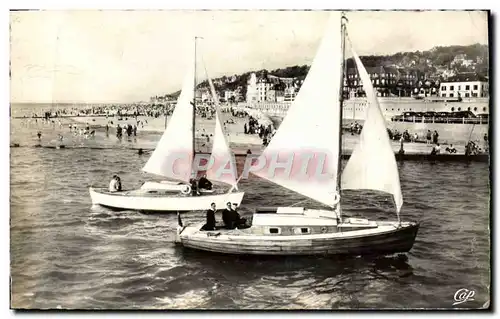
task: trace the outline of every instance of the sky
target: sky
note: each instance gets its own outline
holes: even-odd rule
[[[11,54],[11,103],[38,102],[42,103],[59,102],[123,103],[149,100],[150,96],[171,93],[180,89],[186,69],[194,36],[203,37],[198,46],[198,57],[203,57],[212,78],[266,68],[271,69],[311,63],[328,19],[327,11],[111,11],[82,10],[78,11],[32,11],[10,12]],[[371,55],[431,49],[435,46],[488,44],[487,13],[466,11],[353,11],[347,13],[349,38],[359,55]]]

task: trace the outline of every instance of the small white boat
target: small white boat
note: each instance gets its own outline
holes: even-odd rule
[[[142,188],[134,190],[117,192],[110,192],[106,189],[98,189],[90,188],[90,194],[93,204],[97,204],[109,208],[119,210],[133,210],[153,212],[186,211],[193,211],[206,210],[212,203],[216,203],[217,207],[224,208],[227,202],[237,203],[240,204],[245,193],[241,192],[234,192],[230,193],[224,192],[202,192],[197,196],[193,196],[182,192],[162,189],[144,189]],[[183,187],[188,185],[180,185]]]
[[[419,227],[418,222],[402,222],[399,215],[403,202],[397,164],[389,139],[384,119],[369,76],[356,53],[351,50],[369,102],[365,123],[357,144],[345,168],[341,173],[341,146],[342,92],[345,38],[345,19],[339,12],[332,12],[332,18],[307,76],[296,98],[290,107],[288,113],[268,146],[259,157],[265,164],[271,157],[278,158],[282,154],[293,154],[291,167],[296,167],[297,152],[311,149],[314,156],[324,155],[323,175],[314,174],[297,178],[285,169],[280,173],[264,169],[251,172],[257,176],[294,191],[331,208],[328,209],[310,209],[299,207],[283,207],[257,210],[240,229],[228,229],[219,226],[214,230],[201,230],[203,223],[184,226],[179,213],[176,242],[187,248],[229,254],[271,255],[386,254],[408,252],[413,246]],[[396,208],[397,220],[389,221],[372,220],[342,216],[340,197],[342,189],[359,190],[374,190],[392,195]]]
[[[195,38],[194,55],[174,111],[163,134],[154,151],[142,170],[148,173],[161,176],[170,180],[160,182],[148,181],[138,189],[115,192],[110,192],[108,188],[98,188],[90,187],[89,191],[93,205],[99,205],[114,209],[164,212],[177,211],[188,211],[207,210],[212,202],[221,208],[225,207],[227,202],[235,203],[239,205],[245,193],[237,191],[236,166],[234,155],[230,150],[222,127],[218,101],[215,104],[216,111],[214,139],[209,160],[214,162],[213,166],[207,165],[206,175],[212,181],[230,185],[229,189],[220,188],[215,185],[214,190],[207,190],[199,189],[200,194],[196,194],[191,188],[190,180],[199,175],[198,169],[201,160],[196,158],[195,145],[195,104],[196,42]],[[216,97],[215,90],[210,80],[212,96]],[[195,160],[199,161],[196,167]]]

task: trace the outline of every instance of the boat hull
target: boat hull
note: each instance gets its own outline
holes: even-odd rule
[[[240,204],[244,196],[244,192],[236,192],[220,194],[212,194],[196,196],[184,195],[176,193],[170,194],[153,195],[136,191],[109,192],[102,189],[95,189],[91,187],[89,190],[93,205],[98,205],[117,210],[131,210],[151,212],[166,212],[189,211],[194,211],[205,210],[209,208],[211,203],[216,203],[217,207],[221,208],[225,207],[227,202]]]
[[[179,243],[188,248],[224,254],[267,255],[376,255],[408,252],[413,246],[419,227],[419,223],[404,223],[401,227],[383,226],[373,230],[351,231],[329,234],[299,236],[282,236],[278,237],[268,236],[222,235],[217,235],[217,231],[209,232],[198,231],[188,227],[178,237]]]

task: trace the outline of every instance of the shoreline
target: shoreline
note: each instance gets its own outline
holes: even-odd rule
[[[99,131],[104,130],[106,124],[110,125],[110,135],[114,135],[116,124],[121,126],[129,124],[133,125],[140,121],[137,130],[139,134],[144,134],[161,135],[165,129],[165,117],[161,116],[157,117],[137,116],[137,122],[135,117],[121,117],[121,119],[115,116],[78,116],[80,117],[68,116],[70,117],[52,118],[55,122],[60,121],[63,126],[76,125],[81,128],[88,124],[91,128]],[[231,148],[235,154],[245,154],[249,150],[254,154],[259,154],[263,149],[262,141],[257,134],[244,134],[244,123],[248,123],[248,116],[242,117],[233,116],[228,112],[226,113],[221,113],[221,119],[223,123],[230,119],[235,123],[233,124],[224,124],[226,133],[226,138]],[[460,155],[465,156],[465,145],[469,135],[462,132],[464,127],[456,129],[461,133],[458,137],[455,132],[438,131],[440,132],[439,142],[442,146],[441,155],[451,156],[455,157]],[[210,152],[212,137],[208,143],[206,136],[213,134],[215,127],[215,120],[204,118],[197,116],[196,137],[196,141],[198,148],[201,152]],[[433,144],[426,144],[423,140],[423,134],[419,134],[419,140],[416,142],[404,142],[405,158],[412,156],[425,156],[430,155]],[[344,129],[342,148],[343,148],[343,156],[350,154],[359,140],[359,135],[350,133]],[[482,148],[482,135],[484,132],[484,128],[473,128],[471,124],[471,128],[465,128],[465,132],[473,130],[475,134],[470,134],[472,140],[478,139]],[[446,145],[452,144],[457,149],[457,153],[453,154],[445,153]],[[398,155],[400,147],[400,142],[391,140],[391,144],[395,154]],[[388,125],[390,129],[395,129],[390,123],[405,124],[404,122],[389,122]],[[279,119],[273,126],[279,128]],[[272,121],[277,119],[267,117],[266,120]],[[21,118],[24,120],[33,120],[30,118]],[[348,122],[344,120],[344,127]],[[403,132],[402,128],[398,131]],[[149,148],[143,148],[144,151]],[[415,131],[409,130],[411,133]]]
[[[395,157],[397,162],[412,161],[422,161],[445,162],[480,162],[489,163],[489,154],[485,153],[467,156],[463,153],[450,154],[444,153],[433,155],[425,153],[410,153],[400,154],[395,152]],[[115,148],[107,147],[83,146],[47,145],[43,146],[38,144],[31,146],[22,146],[18,143],[12,143],[9,148],[21,148],[26,147],[65,150],[68,149],[80,149],[82,148],[98,150],[111,149]],[[237,147],[231,149],[235,150],[234,154],[235,158],[240,158],[249,156],[256,157],[260,155],[260,152],[253,152],[250,154],[246,154],[246,152],[237,152]],[[137,151],[140,149],[144,150],[142,154],[146,156],[155,149],[140,148],[129,148],[130,150]],[[350,159],[351,152],[342,154],[341,158],[344,160]],[[196,152],[203,155],[210,155],[210,153],[206,151]]]

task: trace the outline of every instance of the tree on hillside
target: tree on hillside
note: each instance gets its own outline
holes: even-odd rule
[[[441,52],[434,58],[435,64],[441,66],[446,66],[450,64],[453,60],[455,56],[455,55],[449,52]]]

